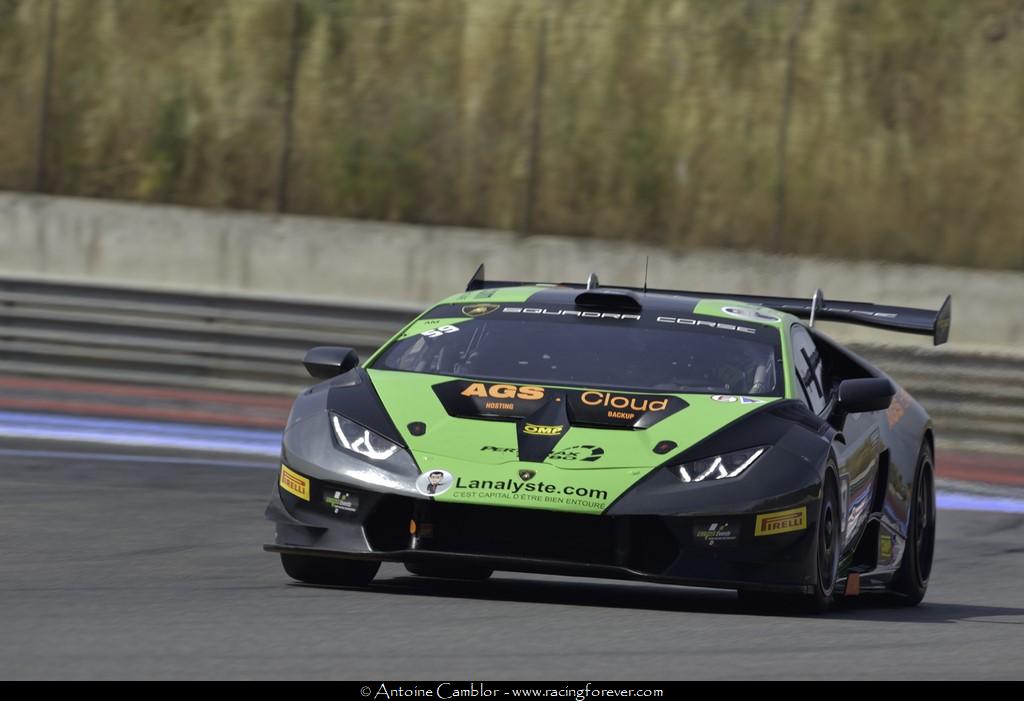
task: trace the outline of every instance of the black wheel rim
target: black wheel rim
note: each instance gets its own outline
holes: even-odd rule
[[[819,526],[818,553],[818,567],[819,585],[823,594],[831,595],[835,583],[837,539],[838,531],[837,527],[835,506],[831,491],[829,489],[822,508]]]
[[[931,465],[926,458],[922,463],[920,468],[917,487],[914,499],[914,511],[912,541],[913,551],[912,555],[915,559],[916,569],[919,585],[923,586],[927,584],[930,574],[934,547],[935,525],[935,496]]]

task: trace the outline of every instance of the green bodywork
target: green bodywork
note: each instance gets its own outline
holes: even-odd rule
[[[454,377],[368,368],[375,389],[422,472],[444,470],[455,476],[452,486],[434,497],[437,501],[547,509],[597,515],[654,468],[746,414],[782,398],[762,397],[732,402],[713,399],[713,395],[652,393],[656,397],[676,396],[690,405],[643,430],[575,426],[568,428],[544,463],[518,461],[516,422],[452,417],[447,413],[431,387]],[[501,303],[522,302],[541,289],[533,286],[488,290],[482,299],[474,291],[449,298],[439,304],[486,302]],[[779,322],[743,320],[743,323],[761,323],[779,328],[785,369],[785,397],[790,397],[793,384],[787,328],[797,319],[772,310]],[[463,323],[471,318],[416,319],[383,346],[382,350],[395,341],[442,325]],[[725,300],[704,300],[694,313],[736,320],[720,310],[722,306],[757,308]],[[662,441],[672,441],[678,446],[666,454],[654,453],[655,446]],[[413,435],[407,427],[417,421],[429,427],[423,435]],[[365,363],[370,366],[380,351]]]

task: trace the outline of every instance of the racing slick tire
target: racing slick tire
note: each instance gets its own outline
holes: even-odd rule
[[[414,575],[428,577],[482,581],[488,579],[493,573],[493,569],[465,563],[421,563],[405,563],[406,570]]]
[[[820,613],[827,611],[834,601],[840,550],[839,532],[840,522],[838,491],[833,473],[834,465],[827,472],[820,506],[815,543],[815,573],[813,594],[791,595],[748,590],[738,590],[741,605],[757,610],[790,610]]]
[[[922,446],[917,462],[907,540],[901,564],[891,584],[894,601],[907,606],[914,606],[920,603],[924,597],[929,581],[933,561],[936,526],[936,502],[932,452],[927,440]]]
[[[364,586],[370,583],[380,568],[380,561],[358,560],[351,560],[336,558],[313,557],[281,553],[281,561],[285,572],[293,579],[310,584],[327,585]]]

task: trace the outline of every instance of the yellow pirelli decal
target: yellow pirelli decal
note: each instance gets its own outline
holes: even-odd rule
[[[799,509],[795,509],[758,515],[756,519],[755,536],[766,536],[803,530],[807,527],[806,512],[806,507],[800,507]]]
[[[286,491],[306,501],[310,501],[310,483],[308,479],[293,471],[282,463],[279,482],[280,487]]]

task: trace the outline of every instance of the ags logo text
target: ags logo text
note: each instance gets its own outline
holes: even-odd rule
[[[462,396],[483,398],[537,400],[544,399],[544,388],[533,386],[518,386],[503,384],[496,384],[486,385],[482,383],[472,383],[461,391]]]

